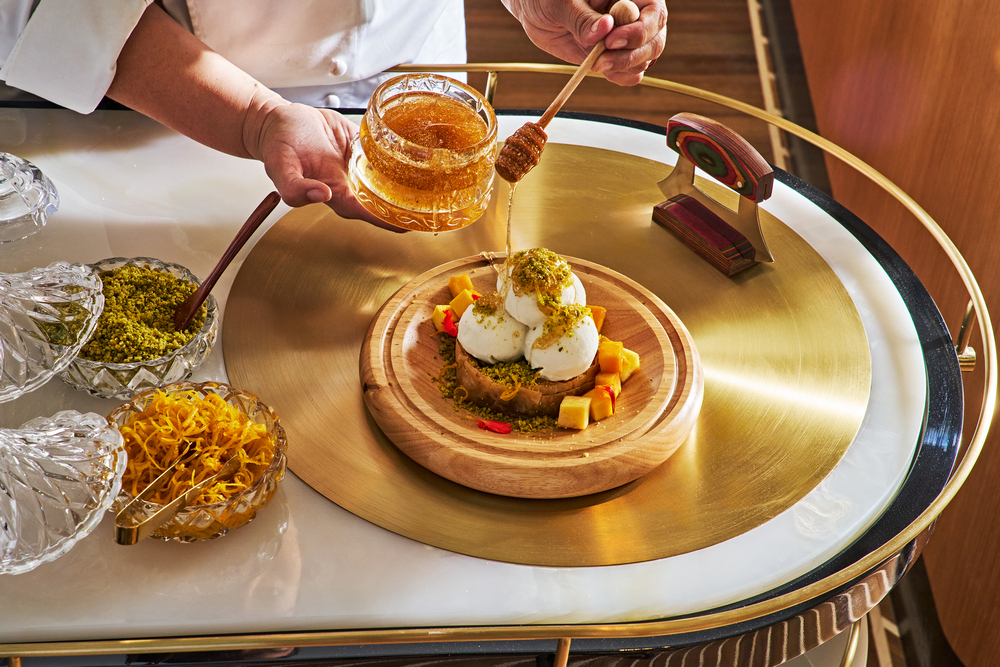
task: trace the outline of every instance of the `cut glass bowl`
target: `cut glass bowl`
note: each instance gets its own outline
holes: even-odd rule
[[[104,304],[101,281],[96,271],[87,265],[59,262],[19,274],[0,274],[0,403],[12,400],[40,386],[69,365],[93,332]]]
[[[59,200],[54,184],[34,164],[9,153],[0,152],[0,243],[8,242],[26,238],[40,229],[46,224],[48,217],[58,209]]]
[[[77,355],[60,376],[67,384],[102,398],[128,399],[139,392],[186,379],[205,361],[215,343],[218,330],[218,306],[214,297],[210,294],[205,301],[206,319],[200,330],[188,343],[167,355],[149,360],[125,363],[110,363],[88,360]],[[98,272],[109,271],[126,265],[137,265],[167,271],[176,277],[200,285],[200,279],[183,266],[146,257],[130,258],[117,257],[103,260],[90,266]]]
[[[16,574],[26,572],[63,555],[97,526],[119,492],[126,461],[121,434],[103,417],[97,414],[62,411],[50,418],[39,418],[28,422],[19,429],[0,429],[0,574]]]
[[[277,415],[254,395],[222,383],[208,382],[203,383],[179,382],[162,388],[163,392],[172,395],[192,391],[203,397],[214,393],[249,417],[253,423],[263,424],[274,443],[275,452],[270,465],[249,487],[224,501],[203,505],[189,505],[149,535],[155,539],[191,542],[218,537],[249,522],[270,502],[287,467],[287,438]],[[114,410],[108,417],[108,421],[120,427],[129,421],[132,416],[143,411],[153,399],[158,390],[148,390],[137,395],[129,402]],[[114,504],[113,510],[118,512],[135,498],[128,490],[127,477],[126,482]],[[137,515],[138,520],[148,518],[164,505],[151,502],[143,502]]]

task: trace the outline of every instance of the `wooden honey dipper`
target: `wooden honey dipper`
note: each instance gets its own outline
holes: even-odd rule
[[[605,39],[597,43],[569,81],[543,114],[537,123],[528,122],[508,137],[499,152],[495,165],[497,173],[505,180],[511,183],[516,183],[528,173],[538,162],[547,139],[544,129],[565,103],[605,49]],[[610,9],[609,13],[613,18],[616,27],[637,21],[641,10],[630,0],[619,0]]]

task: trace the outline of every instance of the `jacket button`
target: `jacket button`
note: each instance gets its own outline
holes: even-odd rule
[[[329,70],[332,75],[337,76],[341,76],[345,74],[347,70],[347,64],[341,59],[335,58],[331,60]]]

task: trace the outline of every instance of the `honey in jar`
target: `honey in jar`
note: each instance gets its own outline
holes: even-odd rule
[[[421,231],[446,231],[467,226],[480,217],[488,205],[493,185],[494,163],[497,151],[495,114],[490,106],[475,89],[447,77],[430,74],[409,74],[389,80],[376,90],[361,123],[359,136],[354,146],[349,167],[350,185],[356,197],[367,209],[386,222],[405,229]]]

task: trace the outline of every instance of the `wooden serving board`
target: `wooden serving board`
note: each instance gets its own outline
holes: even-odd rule
[[[642,367],[624,384],[616,414],[581,431],[560,429],[528,434],[498,434],[478,428],[478,421],[442,395],[436,379],[442,370],[438,337],[430,320],[435,305],[450,302],[447,279],[466,272],[479,292],[494,291],[497,274],[484,257],[474,256],[443,264],[415,278],[391,297],[375,316],[361,347],[360,370],[364,399],[376,423],[398,448],[422,466],[459,484],[490,493],[525,498],[562,498],[580,496],[616,488],[653,470],[674,453],[692,431],[701,407],[704,392],[703,369],[692,337],[676,315],[651,292],[618,273],[583,260],[566,257],[585,286],[589,304],[604,306],[608,311],[602,334],[639,353]]]

